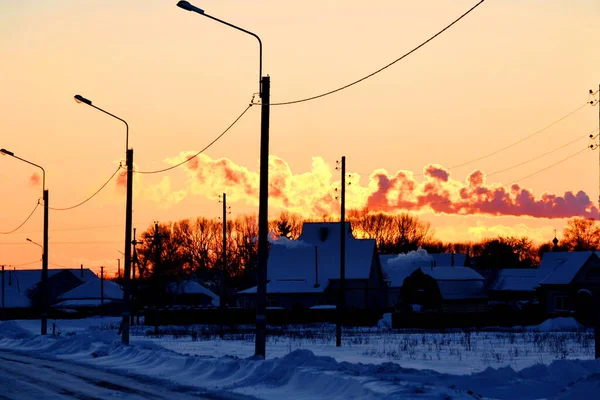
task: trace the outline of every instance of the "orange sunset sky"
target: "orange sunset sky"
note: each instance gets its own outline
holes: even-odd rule
[[[567,219],[574,216],[598,217],[599,153],[588,148],[590,134],[598,134],[598,106],[588,105],[588,89],[597,90],[600,79],[599,27],[600,3],[596,0],[487,0],[464,19],[418,51],[384,71],[346,90],[314,101],[271,108],[271,182],[278,183],[269,204],[271,218],[284,209],[315,217],[340,213],[334,190],[341,180],[335,162],[345,155],[351,183],[347,193],[347,208],[370,206],[372,210],[411,211],[432,224],[436,237],[444,241],[473,240],[501,235],[526,235],[539,242],[553,239],[556,228],[559,239]],[[174,0],[121,1],[93,0],[7,0],[0,2],[0,146],[45,168],[51,208],[67,208],[87,199],[107,181],[125,157],[125,125],[92,108],[74,102],[73,95],[80,94],[129,122],[136,169],[146,172],[167,167],[204,148],[245,109],[258,88],[258,45],[254,38],[196,14],[176,8]],[[335,89],[375,71],[420,44],[478,2],[474,0],[348,1],[207,0],[193,3],[210,14],[257,33],[263,41],[264,73],[270,75],[273,103],[299,99]],[[254,105],[221,140],[192,162],[162,174],[135,174],[133,220],[139,234],[153,223],[203,216],[215,219],[221,214],[218,195],[226,191],[233,215],[258,211],[258,175],[260,107]],[[49,267],[104,267],[114,273],[123,250],[125,193],[117,175],[98,195],[77,209],[50,212]],[[12,231],[32,212],[42,192],[39,170],[10,157],[0,157],[0,232]],[[43,215],[41,205],[26,224],[14,233],[0,235],[0,264],[22,268],[41,267],[41,250],[25,238],[41,243]]]

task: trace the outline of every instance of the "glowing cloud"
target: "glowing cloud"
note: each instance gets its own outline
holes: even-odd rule
[[[597,209],[584,191],[566,192],[562,195],[544,193],[538,196],[517,184],[506,187],[500,184],[486,184],[486,174],[479,170],[472,171],[464,181],[453,180],[449,171],[440,165],[432,164],[423,167],[423,180],[417,181],[411,171],[399,171],[392,175],[383,170],[377,170],[370,174],[367,186],[360,186],[360,176],[354,173],[350,179],[351,184],[347,189],[347,209],[368,209],[374,211],[398,212],[405,211],[432,211],[438,214],[510,216],[528,216],[538,218],[568,218],[576,216],[591,217],[597,215]],[[339,213],[339,201],[336,197],[340,182],[333,177],[339,174],[320,157],[313,157],[311,171],[295,175],[284,160],[272,155],[269,160],[269,185],[270,205],[300,213],[308,217],[318,217]],[[217,198],[218,193],[226,191],[232,201],[245,201],[251,204],[258,204],[259,174],[224,158],[214,159],[202,154],[185,164],[190,175],[191,193]],[[193,153],[183,153],[178,157],[166,161],[172,165],[187,159]]]

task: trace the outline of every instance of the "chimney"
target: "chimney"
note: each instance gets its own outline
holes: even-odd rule
[[[314,287],[316,288],[320,286],[319,284],[318,273],[318,246],[314,245],[315,251],[315,282]]]
[[[452,252],[451,255],[451,266],[454,267],[454,260],[455,262],[454,257],[454,252]]]

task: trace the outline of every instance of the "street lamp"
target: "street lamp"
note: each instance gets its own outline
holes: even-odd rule
[[[129,315],[131,314],[130,291],[131,246],[132,226],[132,186],[133,182],[132,178],[133,170],[133,149],[129,149],[128,143],[129,129],[127,122],[123,119],[103,109],[93,105],[92,101],[78,94],[73,97],[77,103],[85,104],[94,108],[124,123],[126,128],[126,155],[127,177],[126,211],[125,232],[124,265],[123,297],[124,303],[124,309],[122,315],[122,323],[121,327],[122,339],[122,344],[129,345]]]
[[[46,180],[45,169],[39,165],[26,160],[17,156],[12,152],[5,149],[0,149],[0,154],[10,156],[31,165],[41,169],[43,176],[43,192],[44,214],[43,230],[42,263],[41,292],[41,335],[47,334],[48,293],[47,281],[48,279],[48,222],[49,200],[49,192],[46,188],[45,184]]]
[[[266,289],[268,246],[268,169],[269,147],[269,125],[270,103],[270,76],[262,76],[262,43],[259,37],[255,34],[232,24],[209,15],[199,8],[194,6],[187,1],[178,1],[177,6],[185,10],[194,12],[255,37],[259,43],[259,93],[261,100],[261,127],[259,193],[259,211],[258,222],[259,226],[257,280],[256,326],[255,356],[266,357]]]
[[[31,243],[36,245],[43,249],[43,246],[38,243],[34,241],[29,238],[26,238],[26,241],[32,242]]]

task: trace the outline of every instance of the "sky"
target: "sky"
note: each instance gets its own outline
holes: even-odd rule
[[[131,346],[121,345],[117,331],[119,320],[114,317],[95,317],[83,319],[53,320],[59,336],[40,336],[38,320],[0,322],[0,349],[5,369],[11,370],[3,375],[3,394],[12,399],[71,396],[132,399],[147,398],[181,398],[188,393],[212,398],[305,399],[442,399],[514,399],[516,394],[523,400],[597,398],[600,391],[597,381],[600,361],[593,359],[593,331],[582,328],[573,318],[551,318],[536,326],[520,327],[508,332],[470,332],[422,333],[400,332],[389,329],[390,314],[385,314],[378,327],[345,328],[341,347],[336,347],[333,338],[333,325],[323,324],[306,338],[307,327],[297,326],[293,335],[269,336],[266,360],[253,360],[254,343],[245,337],[226,334],[226,341],[218,338],[193,340],[190,332],[210,332],[205,326],[161,327],[161,336],[147,336],[145,326],[132,326]],[[36,375],[35,383],[28,377]]]
[[[335,163],[345,156],[348,176],[347,209],[367,206],[370,210],[409,211],[430,222],[437,239],[471,241],[502,235],[528,236],[541,243],[561,234],[568,218],[576,216],[598,217],[600,156],[588,147],[599,123],[598,106],[590,106],[588,90],[598,90],[600,55],[595,51],[600,3],[590,0],[486,0],[464,19],[410,56],[355,86],[313,101],[271,107],[270,136],[271,217],[286,209],[316,218],[339,214],[339,202],[334,198],[341,179]],[[103,190],[83,205],[70,210],[50,212],[49,267],[87,267],[115,272],[124,246],[125,193],[122,176],[111,177],[125,157],[125,124],[72,99],[76,93],[92,100],[94,104],[128,121],[136,171],[150,172],[173,166],[211,143],[247,108],[258,88],[258,43],[253,37],[175,6],[176,1],[147,0],[143,3],[95,0],[16,1],[0,2],[0,71],[1,147],[45,168],[50,208],[69,208],[87,199],[108,181]],[[259,34],[263,44],[263,72],[271,77],[271,103],[297,100],[336,89],[378,70],[419,45],[477,3],[473,0],[380,1],[369,4],[357,1],[207,1],[195,4],[211,15]],[[260,106],[252,106],[222,138],[194,160],[164,173],[135,174],[133,220],[138,234],[152,224],[202,216],[214,219],[222,214],[218,194],[227,193],[233,216],[257,212]],[[42,193],[40,170],[10,157],[0,157],[0,232],[12,232],[31,213]],[[0,235],[0,264],[17,268],[40,267],[41,249],[25,239],[42,243],[42,207],[15,233]]]

